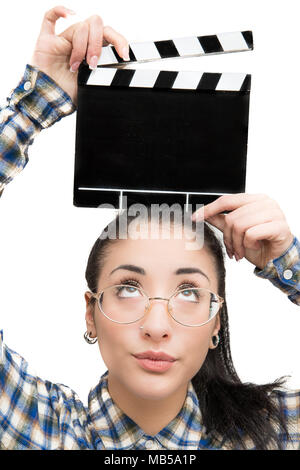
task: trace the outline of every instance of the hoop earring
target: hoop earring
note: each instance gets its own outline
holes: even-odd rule
[[[213,336],[212,337],[212,341],[213,345],[215,348],[219,345],[220,339],[218,334]]]
[[[98,340],[96,336],[96,338],[90,338],[90,336],[88,336],[92,333],[85,332],[84,337],[85,341],[89,344],[95,344],[97,341]]]

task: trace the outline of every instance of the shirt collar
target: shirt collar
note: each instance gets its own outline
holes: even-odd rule
[[[104,448],[108,450],[123,450],[135,448],[139,445],[139,441],[150,437],[130,418],[120,409],[112,399],[108,390],[108,370],[102,376],[97,386],[90,391],[89,398],[89,413],[93,428],[98,435],[97,439],[102,441]],[[205,430],[201,423],[201,414],[198,399],[190,380],[188,387],[186,398],[182,408],[178,414],[169,424],[152,438],[157,440],[163,448],[170,449],[183,449],[187,450],[192,449],[197,449],[205,446],[206,441]]]

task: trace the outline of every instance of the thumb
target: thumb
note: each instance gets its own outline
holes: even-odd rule
[[[46,34],[55,35],[55,26],[58,19],[62,17],[66,18],[68,14],[70,14],[74,15],[75,13],[74,11],[62,6],[57,6],[47,12],[46,13],[43,20],[40,33],[42,34]]]

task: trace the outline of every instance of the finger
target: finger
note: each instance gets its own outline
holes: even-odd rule
[[[72,72],[76,72],[78,69],[81,62],[85,59],[87,48],[89,32],[87,23],[83,22],[78,24],[78,25],[74,32],[73,36],[72,45],[73,47],[70,59],[70,66]]]
[[[95,15],[88,19],[89,27],[89,36],[88,41],[87,54],[86,58],[87,62],[90,66],[91,70],[96,68],[101,54],[103,39],[103,22],[100,16]]]
[[[267,196],[263,194],[251,194],[242,193],[238,194],[230,194],[224,195],[220,197],[216,200],[211,203],[206,205],[201,209],[193,214],[192,219],[195,220],[201,220],[201,217],[203,217],[203,212],[205,218],[209,218],[221,213],[225,211],[231,211],[237,209],[237,208],[255,201],[261,200],[267,198]]]
[[[62,17],[66,18],[68,14],[75,14],[75,12],[74,11],[62,6],[57,6],[47,12],[46,13],[43,20],[41,28],[41,33],[48,34],[55,34],[55,26],[58,19]]]
[[[269,241],[274,241],[279,239],[277,238],[284,238],[281,234],[289,233],[287,225],[284,221],[274,221],[266,223],[260,225],[256,225],[250,228],[245,232],[244,239],[244,247],[251,249],[256,249],[260,246],[259,242],[264,240]]]
[[[278,223],[282,221],[278,219],[278,213],[274,210],[260,212],[254,210],[253,212],[246,212],[242,215],[236,216],[235,213],[236,211],[226,216],[228,226],[229,226],[231,231],[231,235],[232,251],[236,254],[238,259],[242,259],[245,254],[244,240],[245,232],[252,227],[259,226],[266,223],[274,222]],[[257,206],[253,203],[254,208]]]
[[[218,229],[223,232],[223,239],[226,250],[228,255],[231,259],[233,258],[233,254],[231,244],[232,246],[231,239],[231,233],[230,235],[227,225],[226,227],[225,214],[222,214],[206,219],[207,222]]]
[[[111,27],[109,26],[105,26],[103,32],[103,36],[106,41],[114,46],[119,56],[123,58],[125,60],[129,60],[129,46],[128,42],[124,36],[117,32]]]
[[[206,218],[207,222],[223,232],[223,241],[228,255],[232,260],[233,256],[232,246],[231,235],[231,230],[227,224],[226,223],[226,215],[224,214],[219,214],[221,215],[217,215],[210,218]]]

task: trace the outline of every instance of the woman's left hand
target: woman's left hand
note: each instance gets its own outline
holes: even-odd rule
[[[129,46],[127,40],[119,33],[109,26],[104,26],[102,18],[98,15],[94,15],[82,22],[79,22],[72,25],[59,35],[55,33],[56,22],[61,18],[65,18],[70,14],[75,13],[63,6],[57,6],[46,12],[42,24],[41,29],[30,64],[36,67],[52,78],[71,98],[74,104],[77,104],[77,72],[81,62],[86,58],[87,63],[93,68],[97,67],[98,60],[101,55],[102,47],[111,44],[115,47],[119,55],[125,60],[129,60]]]
[[[240,194],[230,194],[222,196],[215,201],[205,206],[194,213],[192,218],[198,220],[205,219],[209,223],[223,232],[224,243],[228,254],[230,258],[235,257],[237,261],[245,257],[250,262],[262,270],[267,262],[280,256],[287,250],[292,243],[294,238],[290,230],[282,211],[276,202],[264,194],[257,194],[255,195],[242,193]],[[225,211],[231,211],[227,214],[221,214]]]

